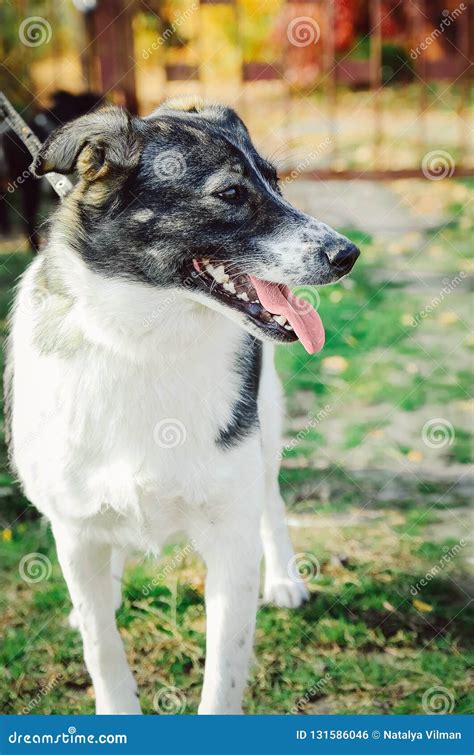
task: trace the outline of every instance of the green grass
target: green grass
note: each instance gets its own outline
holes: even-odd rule
[[[451,579],[457,567],[447,569],[435,585],[433,581],[418,595],[430,612],[418,611],[409,588],[418,582],[444,552],[440,544],[421,542],[419,527],[410,526],[410,535],[402,536],[394,529],[387,532],[387,521],[398,521],[399,513],[391,510],[371,521],[345,526],[347,542],[356,541],[342,560],[336,561],[336,550],[315,525],[309,528],[312,546],[320,561],[321,575],[310,584],[313,599],[300,610],[292,613],[281,609],[261,608],[258,618],[256,646],[257,662],[245,700],[248,713],[288,712],[326,675],[330,675],[322,695],[320,689],[304,703],[308,711],[322,701],[333,712],[375,712],[410,713],[422,712],[421,702],[424,690],[440,685],[448,688],[455,699],[455,712],[473,712],[467,673],[472,660],[471,633],[472,612],[463,609],[463,597]],[[90,684],[82,663],[81,646],[77,633],[67,627],[66,620],[70,605],[49,532],[38,523],[15,527],[12,540],[3,548],[1,589],[9,604],[2,616],[0,662],[7,671],[0,684],[3,712],[20,712],[47,686],[49,691],[35,704],[34,713],[93,713]],[[202,678],[204,643],[203,566],[195,557],[187,557],[181,569],[143,595],[143,589],[157,573],[151,562],[140,562],[128,570],[124,591],[124,603],[117,617],[139,683],[145,712],[154,713],[153,698],[165,686],[179,689],[185,713],[196,712]],[[53,563],[51,577],[36,584],[25,583],[19,576],[18,565],[26,551],[44,553]]]
[[[472,694],[472,612],[469,607],[467,490],[461,473],[454,479],[449,470],[472,460],[471,385],[473,343],[468,331],[469,299],[467,288],[459,287],[414,326],[409,324],[439,292],[440,281],[425,285],[412,275],[410,286],[403,275],[424,270],[450,278],[466,266],[472,252],[465,199],[451,203],[452,222],[439,234],[428,234],[422,255],[411,256],[409,240],[393,250],[360,233],[348,232],[363,248],[363,255],[352,277],[339,286],[320,290],[320,310],[328,337],[322,355],[310,358],[299,345],[277,352],[289,411],[280,485],[294,521],[302,525],[291,529],[297,552],[317,558],[320,573],[309,582],[311,601],[296,612],[262,606],[258,614],[255,664],[244,703],[248,713],[422,713],[424,693],[439,686],[447,690],[450,712],[474,713]],[[70,604],[50,533],[20,493],[6,465],[5,446],[0,447],[0,484],[1,506],[0,549],[0,664],[6,671],[0,677],[0,707],[3,713],[93,713],[94,703],[78,634],[66,625]],[[183,713],[196,713],[202,683],[205,621],[203,598],[204,568],[193,553],[162,580],[151,581],[163,567],[145,559],[129,564],[118,622],[137,679],[145,713],[155,713],[157,696],[170,695]],[[0,267],[0,317],[4,324],[13,284],[29,257],[12,253]],[[28,553],[40,553],[51,562],[51,575],[35,584],[20,577],[20,561]],[[433,449],[422,442],[425,422],[438,417],[448,420],[454,430],[450,443]],[[455,191],[473,186],[465,181],[451,184]],[[173,547],[164,553],[164,561],[171,564]]]
[[[459,463],[464,464],[472,463],[473,461],[474,437],[472,433],[459,428],[455,428],[454,440],[451,452],[453,459]]]

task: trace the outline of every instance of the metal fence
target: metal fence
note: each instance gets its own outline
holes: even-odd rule
[[[473,0],[314,0],[307,2],[288,0],[182,0],[167,3],[155,0],[100,0],[95,3],[74,3],[87,12],[79,13],[75,53],[81,62],[84,87],[111,93],[113,99],[128,106],[132,111],[147,110],[167,96],[192,92],[231,100],[249,123],[259,144],[275,150],[280,142],[289,147],[282,161],[282,172],[323,178],[344,177],[377,178],[423,176],[422,157],[444,145],[452,158],[448,175],[474,175],[470,136],[472,66],[470,62],[474,25]],[[57,5],[50,0],[44,15],[59,23]],[[391,159],[390,150],[402,146],[407,154],[400,163]],[[17,3],[18,23],[29,13],[28,2]],[[232,58],[232,66],[220,66],[219,48]],[[148,46],[138,43],[140,27],[148,27]],[[210,31],[209,20],[213,14],[223,19],[221,27]],[[215,78],[210,82],[208,71],[212,67]],[[52,53],[61,56],[60,45]]]

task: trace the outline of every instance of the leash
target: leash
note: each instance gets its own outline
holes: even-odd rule
[[[42,145],[38,138],[14,108],[4,93],[0,91],[0,125],[6,123],[9,127],[20,139],[34,158],[38,155]],[[45,177],[62,200],[72,189],[73,185],[67,177],[54,172],[46,173]]]

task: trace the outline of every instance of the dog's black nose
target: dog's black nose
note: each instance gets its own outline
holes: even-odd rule
[[[348,273],[354,265],[360,254],[360,250],[352,242],[348,241],[343,248],[339,250],[336,256],[331,260],[331,264],[342,274]]]

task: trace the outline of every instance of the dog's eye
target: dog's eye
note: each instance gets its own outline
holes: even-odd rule
[[[233,185],[221,191],[216,192],[215,196],[224,201],[231,203],[240,203],[244,201],[246,194],[245,189],[241,186],[237,185]]]

